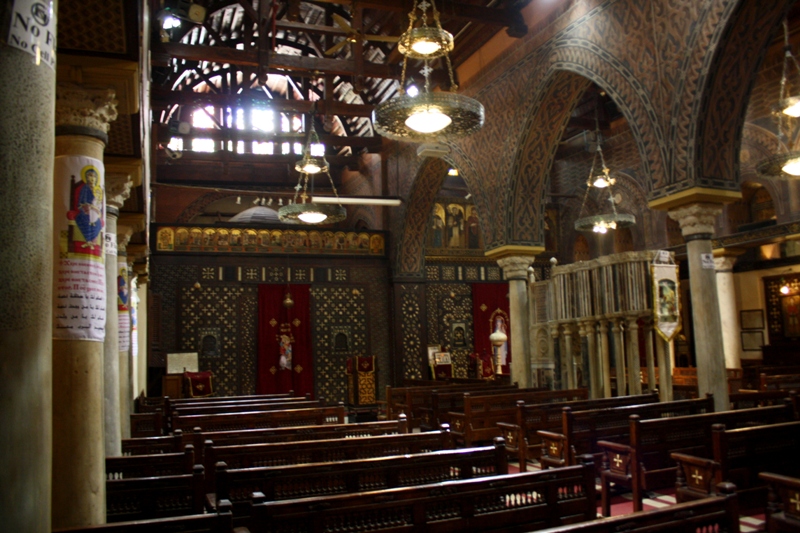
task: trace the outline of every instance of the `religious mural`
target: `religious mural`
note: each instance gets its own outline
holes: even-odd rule
[[[448,200],[444,200],[435,202],[427,231],[426,243],[428,255],[483,255],[483,244],[477,212],[475,206],[464,201]]]

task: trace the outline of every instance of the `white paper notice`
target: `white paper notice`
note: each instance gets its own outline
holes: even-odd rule
[[[85,156],[60,156],[55,158],[54,235],[55,280],[54,285],[54,322],[53,339],[105,341],[106,302],[106,281],[104,258],[104,167],[102,161]]]
[[[53,0],[15,0],[13,4],[10,27],[7,42],[11,46],[29,53],[34,56],[35,65],[44,64],[55,70],[56,60],[55,56],[56,36],[56,14],[53,9]]]
[[[715,265],[714,261],[713,254],[709,253],[702,253],[701,256],[702,269],[708,269],[715,270]]]

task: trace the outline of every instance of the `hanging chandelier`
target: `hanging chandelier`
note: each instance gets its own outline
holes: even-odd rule
[[[309,174],[315,174],[329,171],[329,165],[324,156],[325,146],[319,142],[319,138],[315,129],[313,117],[317,103],[314,103],[309,117],[310,129],[303,153],[303,158],[296,163],[295,168],[298,172]]]
[[[583,201],[579,218],[574,223],[575,229],[579,231],[590,231],[600,234],[604,234],[611,230],[629,227],[635,224],[635,219],[634,215],[617,212],[615,199],[612,191],[612,187],[616,181],[610,174],[610,170],[606,164],[602,150],[598,116],[595,109],[595,117],[596,125],[595,136],[596,148],[589,174],[586,191]],[[611,203],[612,213],[584,217],[582,216],[585,209],[590,189],[593,189],[608,189],[608,199]],[[598,159],[600,165],[598,170]]]
[[[775,109],[779,152],[757,163],[756,168],[757,173],[763,178],[794,179],[800,178],[800,151],[789,149],[796,139],[796,134],[792,131],[797,129],[792,125],[792,119],[800,117],[800,96],[787,96],[788,72],[791,64],[800,74],[800,66],[791,51],[787,21],[785,19],[783,23],[784,35],[784,57],[779,99]]]
[[[398,51],[404,55],[399,95],[376,106],[372,116],[374,127],[380,135],[394,140],[415,142],[442,141],[463,137],[478,131],[484,124],[484,108],[478,101],[456,93],[458,87],[455,83],[449,53],[453,48],[453,36],[441,28],[439,13],[433,0],[415,1],[409,16],[409,26],[398,42]],[[423,60],[424,65],[420,72],[424,78],[424,90],[413,97],[404,91],[408,58]],[[433,70],[428,62],[443,56],[447,65],[451,91],[430,92],[430,75]],[[428,11],[431,7],[434,26],[428,26]],[[413,27],[418,18],[422,22],[417,28]]]

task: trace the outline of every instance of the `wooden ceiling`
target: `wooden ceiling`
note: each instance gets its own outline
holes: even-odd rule
[[[191,0],[150,0],[153,131],[156,144],[157,182],[202,185],[221,182],[228,187],[244,187],[260,185],[293,186],[297,175],[291,170],[297,157],[291,154],[255,154],[226,149],[248,141],[305,143],[308,127],[304,115],[312,113],[335,178],[344,164],[356,168],[358,153],[380,151],[383,141],[373,130],[370,117],[375,105],[396,96],[400,87],[403,57],[388,37],[399,37],[408,27],[408,15],[414,4],[414,0],[249,0],[231,1],[197,0],[193,3],[206,9],[203,22],[189,20]],[[500,30],[518,38],[527,32],[520,11],[530,0],[435,0],[443,28],[455,36],[455,49],[449,55],[455,69]],[[280,133],[239,129],[230,123],[223,110],[263,106],[290,117],[301,117],[300,127]],[[217,126],[212,130],[177,132],[178,124],[194,110],[213,106]],[[185,147],[195,136],[213,140],[217,149],[209,154],[184,150],[178,160],[162,149],[175,137],[182,137]],[[445,63],[437,59],[432,83],[447,89],[450,85]],[[408,61],[407,82],[420,81],[421,62]],[[163,20],[166,13],[178,14],[181,26],[164,30]]]

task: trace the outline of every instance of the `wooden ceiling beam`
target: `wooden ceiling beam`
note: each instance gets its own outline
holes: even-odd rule
[[[156,108],[163,107],[170,107],[174,105],[191,106],[206,105],[239,107],[245,105],[263,105],[280,112],[310,113],[314,102],[306,100],[270,99],[264,95],[263,99],[245,95],[240,95],[199,93],[187,91],[171,91],[153,87],[151,94],[151,105]],[[333,100],[320,100],[315,103],[317,114],[336,115],[350,117],[370,117],[374,106],[366,104],[349,104]]]
[[[479,6],[462,3],[450,9],[443,9],[440,2],[438,8],[442,19],[498,26],[516,26],[520,8],[496,8]],[[408,13],[413,5],[409,2],[394,0],[358,0],[357,7],[363,9],[372,9],[404,13]],[[323,4],[351,5],[353,0],[315,0],[310,3]]]
[[[265,132],[227,129],[223,130],[195,130],[189,134],[177,134],[169,132],[166,128],[158,128],[158,142],[167,143],[172,137],[178,137],[184,139],[184,145],[191,143],[191,139],[211,139],[215,141],[231,141],[235,142],[242,141],[248,142],[253,141],[279,143],[288,142],[292,143],[305,142],[306,133],[274,133]],[[362,148],[378,151],[382,146],[382,138],[378,136],[372,137],[342,136],[321,134],[318,140],[327,146]]]

